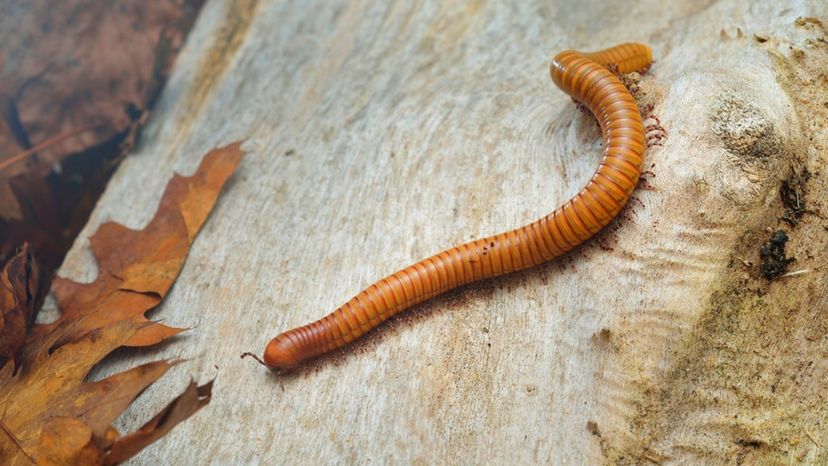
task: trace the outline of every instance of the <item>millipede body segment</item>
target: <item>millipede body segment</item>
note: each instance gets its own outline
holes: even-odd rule
[[[641,44],[627,43],[593,53],[565,51],[556,55],[551,64],[551,78],[558,87],[589,109],[599,122],[604,141],[603,158],[594,176],[579,193],[553,212],[534,222],[516,229],[467,243],[436,254],[388,276],[371,285],[342,306],[321,319],[277,335],[266,347],[263,360],[273,370],[290,370],[305,361],[346,345],[397,313],[456,287],[535,266],[568,252],[594,235],[611,222],[628,201],[637,184],[642,167],[645,139],[642,117],[631,94],[609,68],[625,73],[640,70],[649,66],[652,60],[651,48]]]

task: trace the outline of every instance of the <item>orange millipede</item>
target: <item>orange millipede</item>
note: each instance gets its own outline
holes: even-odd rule
[[[399,312],[458,286],[532,267],[568,252],[594,235],[611,222],[628,201],[637,184],[642,169],[645,137],[641,115],[632,95],[610,69],[625,73],[645,69],[652,63],[652,52],[645,44],[627,43],[592,53],[565,51],[554,57],[550,70],[552,79],[558,87],[589,109],[599,122],[604,142],[603,158],[594,176],[580,192],[552,213],[523,227],[467,243],[430,257],[386,277],[371,285],[342,306],[318,321],[281,333],[269,342],[264,353],[264,363],[272,370],[289,370],[310,359],[344,346]]]

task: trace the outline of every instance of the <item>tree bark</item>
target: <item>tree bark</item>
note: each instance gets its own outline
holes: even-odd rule
[[[119,422],[124,429],[137,427],[184,386],[189,376],[217,379],[212,405],[142,453],[134,464],[234,463],[649,464],[828,462],[825,394],[828,383],[825,267],[828,241],[825,170],[828,117],[828,7],[820,0],[793,3],[724,1],[565,2],[249,1],[206,4],[137,149],[118,170],[59,273],[74,279],[92,279],[97,271],[86,240],[103,221],[114,220],[139,229],[152,217],[165,184],[175,170],[190,174],[208,149],[242,138],[249,152],[195,243],[179,280],[155,318],[194,329],[158,351],[125,352],[105,362],[96,378],[160,356],[193,358],[153,386]],[[638,84],[637,101],[650,105],[668,133],[662,144],[646,151],[647,180],[618,221],[592,241],[559,260],[522,273],[473,285],[427,302],[344,351],[288,376],[273,376],[239,354],[262,349],[274,334],[323,316],[378,278],[449,246],[525,224],[549,212],[583,187],[598,165],[601,139],[598,124],[552,85],[548,73],[549,57],[563,49],[593,50],[629,40],[651,44],[657,62]],[[789,238],[782,251],[770,241],[780,229]]]

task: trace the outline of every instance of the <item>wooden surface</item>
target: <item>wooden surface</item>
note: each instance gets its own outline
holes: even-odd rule
[[[134,429],[178,393],[190,379],[217,378],[213,403],[136,458],[132,464],[250,463],[633,464],[798,460],[815,463],[826,460],[825,393],[825,307],[825,220],[810,213],[795,227],[780,222],[779,182],[805,166],[812,172],[803,197],[817,211],[824,195],[825,129],[825,29],[813,23],[795,25],[796,17],[827,16],[822,0],[792,2],[689,1],[636,3],[589,0],[565,2],[251,1],[207,2],[137,149],[119,169],[60,273],[88,281],[97,274],[86,239],[102,221],[114,220],[139,229],[148,221],[173,170],[191,174],[207,149],[242,138],[249,153],[195,243],[177,284],[153,318],[194,329],[156,350],[121,350],[93,375],[99,377],[160,357],[190,357],[153,387],[119,420],[121,429]],[[240,353],[261,350],[275,333],[323,316],[376,279],[448,246],[524,224],[552,210],[583,186],[597,167],[601,147],[598,125],[552,85],[547,69],[551,55],[565,48],[596,49],[627,40],[652,44],[657,61],[637,97],[653,107],[670,134],[664,146],[647,153],[651,185],[602,238],[549,265],[435,298],[348,350],[293,375],[276,377]],[[800,275],[769,282],[757,272],[760,244],[778,227],[787,227]]]

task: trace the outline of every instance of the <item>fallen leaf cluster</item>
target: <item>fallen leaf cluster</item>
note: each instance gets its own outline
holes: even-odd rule
[[[183,265],[193,240],[207,218],[223,187],[242,157],[238,142],[209,152],[194,175],[187,177],[177,175],[169,182],[155,215],[144,230],[132,230],[115,223],[104,223],[90,239],[92,251],[98,261],[99,275],[92,283],[79,283],[63,278],[55,279],[52,288],[62,313],[54,323],[34,325],[25,339],[16,364],[6,363],[0,370],[0,464],[115,464],[130,458],[209,402],[212,382],[200,387],[193,383],[164,410],[135,432],[122,435],[111,425],[137,396],[178,361],[165,360],[147,363],[97,381],[86,381],[91,369],[115,349],[125,346],[141,347],[155,344],[183,331],[147,319],[145,313],[158,305],[170,289]],[[12,289],[32,288],[24,283]],[[2,299],[5,305],[19,301]]]

